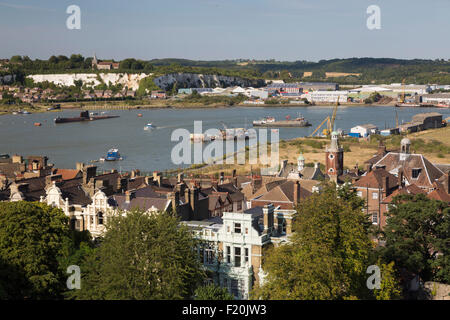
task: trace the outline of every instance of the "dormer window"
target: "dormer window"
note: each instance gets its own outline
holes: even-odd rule
[[[240,234],[241,232],[241,224],[239,223],[235,223],[234,226],[234,232]]]
[[[412,169],[412,177],[413,179],[417,179],[419,176],[421,172],[421,168],[414,168],[416,169]]]

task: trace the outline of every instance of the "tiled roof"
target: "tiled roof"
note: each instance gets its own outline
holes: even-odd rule
[[[381,202],[384,203],[391,203],[394,197],[400,195],[405,195],[409,194],[413,195],[420,194],[426,194],[426,192],[417,186],[413,184],[411,185],[400,188],[396,190]]]
[[[375,166],[385,166],[386,171],[396,174],[398,173],[399,169],[403,169],[404,176],[410,184],[415,184],[421,187],[425,187],[432,188],[433,182],[440,178],[444,173],[420,154],[403,154],[394,152],[390,152],[375,164]],[[419,175],[416,179],[412,178],[412,169],[422,169]],[[405,159],[400,160],[404,155]]]
[[[442,201],[446,202],[450,204],[450,196],[444,189],[440,188],[433,190],[432,192],[428,194],[428,197],[431,199]]]
[[[145,177],[141,176],[131,179],[128,180],[128,189],[131,190],[138,189],[145,186]]]
[[[86,206],[92,203],[92,199],[89,196],[83,189],[80,184],[76,186],[73,186],[64,188],[64,186],[60,188],[62,195],[61,195],[64,201],[67,197],[68,199],[70,204],[74,204],[84,206]]]
[[[55,169],[53,173],[57,175],[62,175],[62,179],[65,180],[73,179],[77,177],[80,173],[80,171],[75,169]]]
[[[354,186],[364,188],[379,188],[383,189],[384,178],[388,176],[388,185],[389,191],[398,186],[398,178],[392,174],[385,170],[381,168],[375,168],[375,169],[367,173],[354,183]]]
[[[263,201],[272,201],[277,202],[275,201],[286,202],[294,202],[294,192],[295,182],[291,180],[285,180],[284,183],[279,184],[270,189],[267,193],[263,194],[264,195],[254,200]],[[301,181],[300,183],[300,192],[299,199],[305,199],[313,194],[301,186]]]

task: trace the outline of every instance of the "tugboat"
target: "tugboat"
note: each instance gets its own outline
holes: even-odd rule
[[[103,160],[108,161],[113,161],[122,160],[122,156],[121,158],[119,151],[117,150],[119,149],[113,148],[109,150],[105,159]]]

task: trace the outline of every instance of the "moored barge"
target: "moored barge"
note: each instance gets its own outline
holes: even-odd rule
[[[256,127],[307,127],[312,125],[303,117],[303,116],[299,114],[300,115],[296,118],[292,120],[288,119],[289,120],[283,120],[277,121],[272,117],[268,117],[265,119],[253,121],[253,126]]]

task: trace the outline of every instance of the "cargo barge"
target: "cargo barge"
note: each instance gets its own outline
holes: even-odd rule
[[[117,118],[120,116],[111,115],[93,116],[89,114],[89,111],[84,111],[82,112],[81,112],[79,117],[66,118],[58,117],[54,119],[55,124],[56,123],[65,123],[74,122],[91,121],[107,119],[113,118]]]
[[[256,127],[307,127],[312,125],[302,116],[300,114],[298,117],[292,120],[288,119],[289,120],[283,120],[277,121],[272,117],[268,117],[264,119],[253,121],[253,126]]]

